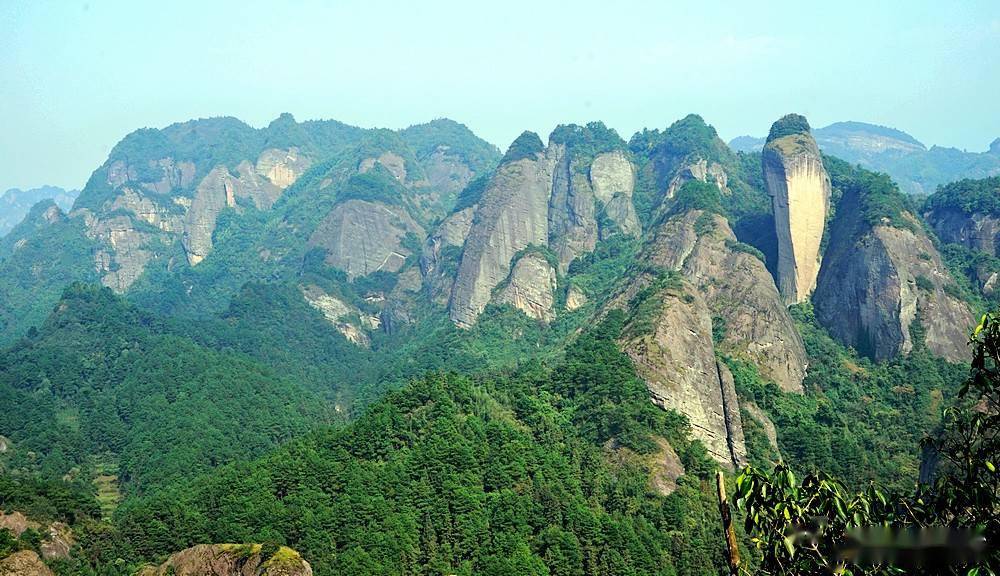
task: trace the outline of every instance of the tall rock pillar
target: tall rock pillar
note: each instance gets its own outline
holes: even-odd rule
[[[777,283],[780,294],[786,304],[795,304],[806,300],[815,287],[820,265],[820,247],[829,206],[830,180],[825,170],[821,155],[804,117],[792,114],[782,118],[773,124],[762,154],[762,166],[767,189],[772,199],[778,244]]]

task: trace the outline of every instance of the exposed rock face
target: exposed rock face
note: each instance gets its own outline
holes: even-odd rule
[[[628,235],[637,236],[641,233],[641,227],[632,202],[635,183],[635,167],[625,154],[619,151],[615,151],[598,155],[590,166],[590,179],[596,198],[602,203],[605,217],[617,225],[617,229],[600,230],[602,240],[617,231]]]
[[[529,317],[547,322],[554,318],[554,296],[557,280],[556,272],[543,255],[536,252],[529,252],[517,260],[506,284],[495,298],[496,303],[510,304],[521,310]]]
[[[704,183],[712,182],[719,188],[720,192],[728,193],[728,177],[722,166],[715,162],[709,162],[701,158],[696,158],[679,169],[671,180],[667,189],[666,198],[673,198],[676,192],[687,182],[696,180]]]
[[[67,525],[61,522],[54,522],[45,526],[26,517],[23,513],[16,511],[6,514],[0,511],[0,530],[7,530],[16,537],[20,537],[26,530],[31,529],[40,532],[42,537],[39,547],[45,559],[53,559],[68,558],[75,541],[71,530]]]
[[[297,148],[293,147],[287,150],[269,149],[262,152],[257,161],[255,168],[255,173],[267,179],[277,190],[283,190],[294,183],[310,165],[310,160],[299,152]],[[276,197],[270,200],[272,204]]]
[[[350,341],[360,346],[367,347],[371,344],[367,333],[360,327],[350,322],[351,317],[362,317],[359,310],[340,299],[323,291],[320,287],[313,285],[299,287],[304,298],[311,306],[320,311],[329,322]]]
[[[830,181],[823,165],[819,150],[811,135],[806,131],[784,135],[774,134],[775,138],[769,138],[762,155],[763,170],[767,189],[772,198],[778,243],[777,282],[779,290],[786,303],[792,304],[806,300],[815,287],[820,265],[820,244],[822,240],[830,195]],[[775,124],[785,121],[787,117]]]
[[[632,359],[640,376],[645,380],[653,402],[664,409],[676,410],[688,417],[694,437],[702,441],[714,459],[732,466],[742,466],[746,460],[746,451],[736,394],[731,374],[725,367],[716,361],[712,340],[711,314],[706,303],[686,281],[681,290],[666,288],[653,297],[659,298],[662,304],[654,321],[651,333],[644,333],[633,321],[625,327],[623,349]]]
[[[28,550],[24,550],[12,554],[0,560],[0,576],[53,576],[53,572],[45,565],[34,551]]]
[[[643,252],[646,261],[657,266],[678,271],[703,295],[713,316],[721,318],[725,328],[725,335],[720,345],[726,352],[751,360],[759,367],[764,376],[773,380],[786,391],[801,392],[808,361],[802,341],[763,262],[738,242],[723,216],[695,211],[669,218],[658,230]],[[699,234],[698,227],[709,229]]]
[[[328,265],[344,270],[351,279],[379,271],[398,272],[406,260],[413,252],[409,242],[403,242],[409,233],[417,243],[425,234],[423,228],[413,220],[402,207],[383,203],[357,199],[350,199],[336,205],[315,230],[309,241],[310,245],[324,248],[327,253],[325,260]]]
[[[226,207],[236,207],[236,180],[225,167],[220,166],[211,171],[198,186],[185,219],[183,243],[190,265],[196,265],[206,257],[212,248],[212,236],[218,216]]]
[[[369,157],[362,160],[358,168],[358,172],[363,174],[369,172],[377,164],[381,165],[389,171],[395,179],[401,183],[405,183],[407,179],[407,173],[405,160],[402,156],[390,151],[382,153],[378,158]]]
[[[556,254],[560,272],[565,272],[573,259],[592,250],[599,239],[618,233],[638,235],[641,229],[631,201],[636,170],[623,151],[604,152],[592,157],[576,152],[574,148],[551,138],[548,148],[543,148],[536,134],[525,133],[511,146],[511,150],[530,150],[524,153],[508,154],[487,185],[475,211],[450,299],[450,316],[458,326],[469,327],[489,301],[493,289],[510,275],[513,256],[530,245],[549,248]],[[585,130],[580,127],[562,127],[562,138],[584,137]]]
[[[493,288],[509,275],[511,261],[516,253],[532,244],[539,246],[548,246],[548,209],[555,159],[541,152],[528,157],[506,162],[499,167],[484,192],[466,243],[450,301],[450,316],[455,323],[464,327],[471,326],[490,299]]]
[[[37,522],[30,521],[23,513],[17,511],[13,511],[6,515],[0,510],[0,529],[5,529],[11,532],[16,537],[20,537],[28,528],[39,530],[40,526]]]
[[[931,352],[952,361],[962,361],[967,358],[966,341],[973,318],[967,305],[945,289],[954,284],[932,243],[911,215],[907,215],[913,222],[912,230],[891,227],[887,225],[867,226],[858,213],[859,200],[856,193],[848,192],[842,200],[831,233],[830,244],[813,301],[817,317],[833,336],[867,356],[880,360],[911,352],[914,346],[914,331],[918,321],[923,328],[926,347]]]
[[[669,442],[662,438],[656,438],[658,449],[650,466],[650,481],[654,490],[662,496],[666,496],[674,492],[677,487],[677,480],[686,472],[678,455]]]
[[[945,243],[954,243],[995,256],[997,255],[997,240],[1000,235],[1000,219],[990,215],[977,213],[968,214],[956,209],[932,211],[926,215],[928,221],[932,226],[938,237]]]
[[[588,301],[586,294],[578,287],[574,285],[571,285],[568,290],[565,304],[567,311],[574,311],[585,305]]]
[[[195,546],[171,555],[167,561],[157,567],[146,567],[138,573],[143,576],[312,576],[312,567],[293,550],[282,546],[270,559],[261,557],[262,545],[244,544],[220,544],[210,545],[205,544]]]
[[[761,425],[770,446],[773,450],[775,454],[780,454],[780,450],[778,445],[776,428],[773,422],[765,412],[753,402],[742,403],[742,407],[749,414],[751,418]]]
[[[472,206],[450,214],[424,243],[421,259],[421,269],[431,297],[438,305],[447,306],[453,281],[461,259],[462,248],[473,222],[476,206]]]
[[[582,171],[578,161],[571,155],[567,154],[564,145],[550,145],[548,155],[556,160],[552,179],[548,214],[549,220],[548,224],[551,248],[557,255],[561,270],[565,271],[569,264],[576,256],[593,250],[598,238],[598,231],[595,201],[595,194],[586,174]]]
[[[1,435],[0,436],[0,453],[7,452],[11,447],[11,443],[9,439]]]

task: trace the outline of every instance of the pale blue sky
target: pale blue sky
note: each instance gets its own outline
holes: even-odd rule
[[[398,128],[444,116],[459,120],[502,149],[524,128],[547,135],[556,124],[601,119],[626,138],[641,127],[662,127],[691,111],[701,114],[727,139],[746,133],[763,135],[776,117],[791,111],[806,114],[814,127],[840,120],[859,120],[899,127],[924,142],[982,151],[1000,132],[1000,2],[918,1],[754,2],[524,1],[340,1],[336,2],[86,1],[0,0],[0,189],[48,184],[80,188],[122,135],[142,126],[158,127],[192,118],[232,114],[259,128],[285,110],[300,119],[334,118],[354,125]]]

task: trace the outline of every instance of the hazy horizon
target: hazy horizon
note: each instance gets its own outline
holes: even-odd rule
[[[0,143],[0,190],[50,185],[80,189],[114,144],[132,130],[211,116],[234,116],[259,129],[284,111],[299,120],[332,119],[363,127],[401,128],[444,116],[459,121],[502,150],[524,129],[546,136],[557,124],[600,120],[626,138],[641,128],[662,128],[689,113],[701,114],[727,141],[739,135],[765,135],[772,121],[789,111],[805,114],[815,128],[850,119],[902,129],[924,143],[982,152],[1000,133],[995,97],[1000,90],[1000,3],[980,2],[942,6],[932,2],[879,3],[846,2],[805,12],[789,1],[750,8],[719,3],[576,3],[572,8],[515,1],[479,6],[447,1],[400,5],[390,2],[300,3],[288,8],[260,2],[176,3],[158,6],[98,1],[45,5],[17,0],[0,5],[0,103],[0,119],[7,128]]]

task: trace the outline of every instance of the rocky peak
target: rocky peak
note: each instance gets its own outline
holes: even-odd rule
[[[558,273],[564,273],[575,258],[593,250],[599,240],[619,233],[639,235],[640,225],[631,201],[635,185],[635,168],[624,149],[624,143],[616,134],[598,122],[583,126],[559,126],[551,136],[546,148],[536,134],[526,131],[512,143],[500,165],[485,186],[477,201],[450,299],[450,315],[459,326],[469,326],[490,300],[494,289],[511,274],[514,256],[530,246],[548,249],[555,255]],[[549,277],[538,268],[538,278]],[[450,228],[455,221],[449,218],[446,223]]]
[[[989,149],[989,154],[1000,155],[1000,138],[997,138],[990,144]]]
[[[671,275],[657,277],[644,273],[610,302],[611,308],[623,308],[629,311],[629,320],[624,327],[621,343],[623,351],[630,356],[640,377],[645,381],[653,402],[665,410],[675,410],[689,419],[694,437],[702,441],[714,459],[731,467],[740,467],[746,463],[746,449],[734,383],[728,369],[716,359],[712,341],[712,317],[706,302],[687,280]]]
[[[721,215],[700,210],[692,210],[668,218],[657,230],[643,251],[642,258],[651,265],[680,272],[703,297],[723,337],[715,346],[722,352],[748,360],[756,364],[764,376],[771,379],[786,391],[801,392],[808,362],[804,346],[792,320],[758,251],[738,241],[725,218]]]
[[[259,544],[202,544],[184,550],[171,555],[166,561],[158,566],[149,566],[139,571],[139,576],[202,576],[206,575],[219,576],[312,576],[312,567],[295,551],[282,545],[271,550]]]
[[[779,119],[772,127],[762,154],[762,165],[767,189],[772,199],[778,247],[777,284],[784,301],[789,304],[801,302],[807,299],[815,286],[820,266],[820,246],[823,235],[831,190],[829,177],[825,170],[819,150],[809,131],[809,125],[804,117],[792,114]]]
[[[848,187],[844,192],[831,228],[830,242],[813,299],[817,318],[837,339],[878,361],[909,353],[917,346],[925,346],[931,353],[953,361],[961,361],[967,358],[966,341],[973,318],[968,306],[955,295],[955,285],[933,244],[915,217],[907,211],[888,216],[872,213],[872,206],[865,203],[877,194],[890,193],[875,187],[892,187],[885,176],[862,174],[861,184]]]

